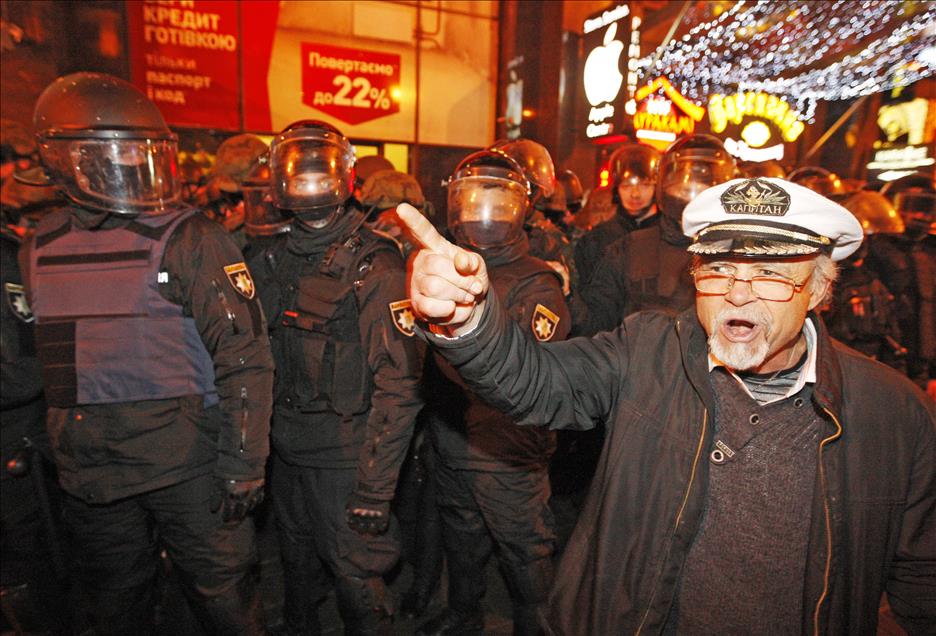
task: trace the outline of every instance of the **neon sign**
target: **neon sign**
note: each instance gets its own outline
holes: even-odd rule
[[[717,134],[725,132],[731,126],[738,132],[740,139],[729,136],[724,139],[725,150],[744,161],[760,162],[770,160],[781,160],[784,155],[784,142],[794,142],[802,133],[805,127],[799,112],[779,97],[761,92],[740,92],[730,95],[715,94],[710,97],[708,106],[709,118],[712,131]],[[776,143],[768,145],[775,137]]]
[[[689,100],[675,89],[665,77],[659,77],[636,91],[635,98],[638,103],[634,115],[633,123],[636,137],[645,143],[663,150],[679,136],[693,134],[697,122],[701,121],[705,113],[705,109]]]

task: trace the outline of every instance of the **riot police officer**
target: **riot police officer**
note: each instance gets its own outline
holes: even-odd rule
[[[279,235],[292,230],[292,217],[273,205],[270,189],[269,153],[264,153],[256,158],[244,176],[241,187],[244,209],[244,232],[246,243],[243,249],[245,260],[249,261],[252,256],[262,252],[273,244]]]
[[[867,239],[854,254],[841,262],[839,276],[830,305],[823,314],[831,335],[852,347],[901,371],[906,371],[906,349],[900,342],[902,338],[897,320],[895,297],[887,288],[875,271],[866,266],[868,250]],[[906,226],[887,198],[875,191],[859,191],[842,203],[860,221],[866,237],[886,235],[897,236],[902,235]]]
[[[839,201],[847,195],[847,190],[841,178],[836,174],[819,166],[803,166],[792,171],[787,178],[790,181],[808,188],[828,198]]]
[[[579,240],[575,250],[575,260],[580,282],[587,286],[608,245],[621,238],[634,229],[658,221],[654,197],[661,155],[655,148],[640,143],[628,143],[617,149],[610,158],[609,171],[611,178],[611,197],[617,212],[611,219],[597,225]]]
[[[535,611],[547,592],[552,576],[551,558],[555,542],[552,516],[548,508],[549,488],[547,465],[556,443],[553,432],[511,425],[510,418],[476,398],[444,359],[434,355],[436,372],[431,375],[432,416],[431,437],[438,456],[436,469],[437,499],[443,522],[443,536],[449,575],[449,609],[420,628],[422,634],[481,634],[483,626],[482,602],[486,564],[495,547],[513,604],[514,634],[538,634]],[[528,183],[514,160],[496,151],[483,151],[467,156],[456,169],[448,186],[448,226],[458,245],[478,252],[484,258],[494,291],[529,336],[541,342],[564,339],[568,332],[569,318],[559,277],[542,261],[529,255],[528,241],[522,227],[530,201]]]
[[[891,200],[906,226],[904,234],[898,237],[883,237],[871,243],[868,261],[895,296],[899,307],[899,321],[908,351],[908,373],[911,378],[926,388],[931,395],[936,395],[936,191],[932,174],[918,173],[902,177],[885,185],[881,192]]]
[[[530,205],[527,210],[523,228],[528,237],[530,255],[543,260],[563,278],[563,288],[566,294],[570,293],[576,275],[574,271],[571,245],[561,229],[546,217],[543,211],[548,207],[550,198],[554,195],[557,183],[554,164],[551,156],[545,146],[529,139],[519,138],[511,140],[504,139],[497,142],[490,148],[504,153],[516,161],[530,186]]]
[[[37,347],[48,406],[47,425],[65,498],[65,517],[74,540],[77,573],[98,634],[149,634],[153,628],[154,580],[161,548],[166,550],[204,627],[215,634],[256,634],[264,631],[259,600],[249,572],[255,560],[253,525],[243,517],[262,498],[272,387],[272,361],[265,335],[265,322],[249,270],[225,231],[180,202],[176,173],[177,142],[155,105],[129,83],[100,73],[78,73],[57,79],[40,96],[33,115],[43,164],[72,205],[44,217],[20,257],[35,318]]]
[[[687,239],[680,230],[682,212],[687,203],[701,191],[731,178],[734,172],[734,162],[718,139],[709,135],[700,134],[686,137],[673,143],[662,157],[656,186],[655,201],[660,210],[659,214],[644,212],[631,221],[633,229],[606,245],[587,282],[583,284],[575,309],[575,333],[588,334],[616,327],[625,316],[636,311],[651,309],[677,312],[691,305],[695,295],[688,269]]]
[[[352,198],[354,157],[349,141],[334,127],[321,121],[298,121],[289,126],[273,139],[270,150],[271,194],[274,206],[292,216],[292,229],[251,260],[261,286],[261,298],[270,321],[270,335],[277,372],[274,394],[271,490],[285,576],[285,622],[290,634],[318,633],[318,605],[328,593],[327,576],[335,577],[339,612],[348,634],[385,633],[394,610],[382,577],[396,563],[399,553],[398,529],[389,506],[420,404],[421,352],[413,333],[414,319],[405,291],[405,267],[398,243],[366,227],[365,216]]]

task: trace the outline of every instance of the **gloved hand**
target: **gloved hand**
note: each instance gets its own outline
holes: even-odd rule
[[[221,510],[223,522],[240,522],[254,508],[261,503],[264,497],[264,479],[241,481],[226,479],[216,478],[213,487],[210,511],[214,513]]]
[[[353,492],[346,505],[346,514],[349,527],[358,533],[372,535],[379,535],[385,533],[390,523],[390,502],[371,499]]]

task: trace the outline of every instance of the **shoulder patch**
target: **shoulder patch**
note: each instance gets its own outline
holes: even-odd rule
[[[541,304],[537,304],[534,311],[531,321],[531,328],[536,339],[542,342],[549,341],[555,333],[560,317],[549,309]]]
[[[22,285],[11,283],[4,283],[5,294],[8,305],[15,316],[24,323],[29,323],[33,322],[35,318],[27,301],[25,291]]]
[[[403,334],[409,337],[414,335],[415,321],[415,316],[412,310],[411,300],[405,299],[388,304],[394,326]]]
[[[251,276],[249,270],[244,262],[224,266],[224,271],[229,281],[236,291],[247,299],[253,299],[255,292],[255,286]]]

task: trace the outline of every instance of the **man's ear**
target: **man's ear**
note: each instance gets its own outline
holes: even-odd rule
[[[821,288],[817,289],[810,284],[811,296],[808,310],[811,311],[821,304],[828,294],[832,283],[828,280],[826,280]]]

